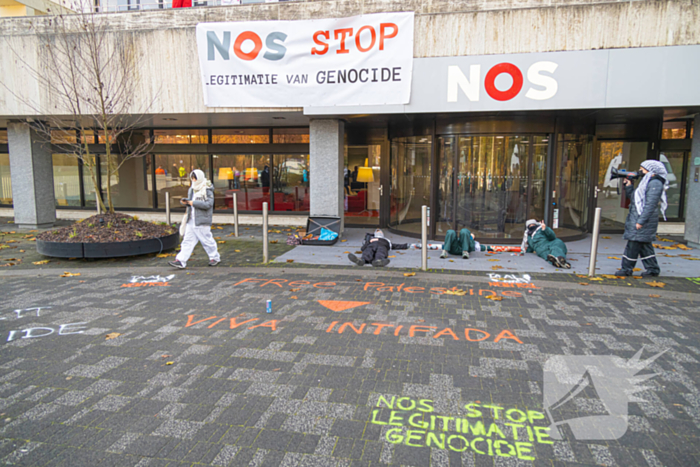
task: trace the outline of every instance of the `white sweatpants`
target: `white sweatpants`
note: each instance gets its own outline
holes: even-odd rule
[[[185,266],[197,243],[201,243],[210,260],[215,260],[220,261],[220,256],[218,252],[217,244],[211,233],[211,226],[195,226],[193,215],[188,222],[185,234],[181,244],[181,249],[175,258]]]

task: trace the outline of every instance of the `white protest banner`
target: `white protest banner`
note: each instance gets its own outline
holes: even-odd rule
[[[343,18],[297,21],[199,23],[196,28],[196,34],[205,104],[209,107],[295,107],[349,105],[408,104],[410,99],[413,53],[414,13],[382,13]]]

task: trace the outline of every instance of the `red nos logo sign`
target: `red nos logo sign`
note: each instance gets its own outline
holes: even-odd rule
[[[532,64],[526,71],[527,82],[521,70],[516,65],[506,62],[495,65],[488,70],[483,81],[483,86],[487,94],[493,99],[499,101],[508,101],[519,95],[526,85],[525,97],[534,100],[546,100],[552,98],[558,90],[558,83],[552,75],[558,66],[555,62],[541,61]],[[463,92],[470,101],[476,102],[480,100],[481,78],[481,64],[470,65],[468,79],[458,66],[448,66],[447,102],[458,102],[459,89]],[[498,77],[505,74],[510,76],[510,87],[496,87],[496,81]]]

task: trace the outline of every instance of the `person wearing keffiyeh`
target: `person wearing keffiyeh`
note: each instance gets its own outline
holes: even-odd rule
[[[632,200],[625,225],[624,239],[628,240],[622,260],[621,269],[616,272],[616,276],[631,276],[638,258],[640,258],[646,270],[641,275],[645,277],[654,277],[660,275],[660,268],[657,261],[652,243],[656,238],[660,211],[666,221],[665,212],[668,205],[666,194],[669,184],[667,180],[667,171],[663,163],[655,160],[647,160],[641,163],[640,173],[644,175],[635,191],[630,179],[624,179],[626,196]]]

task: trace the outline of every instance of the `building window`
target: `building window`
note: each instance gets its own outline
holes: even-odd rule
[[[198,169],[203,171],[207,178],[210,178],[209,167],[209,156],[205,154],[189,155],[157,154],[155,158],[156,187],[158,200],[158,207],[165,207],[165,193],[170,193],[170,202],[171,208],[181,208],[180,199],[186,198],[190,185],[189,175],[193,170]]]
[[[81,206],[79,164],[78,158],[67,154],[52,154],[53,164],[53,175],[56,206],[73,206],[77,207]]]
[[[269,144],[269,129],[217,129],[212,131],[212,144]]]
[[[157,130],[153,130],[155,144],[208,144],[208,130],[167,130],[159,129]]]
[[[308,144],[310,141],[309,132],[309,128],[273,128],[273,143],[278,144]]]
[[[106,156],[102,155],[100,163],[100,170],[101,190],[104,202],[107,203],[107,193],[108,183],[114,208],[153,208],[151,168],[152,159],[150,155],[139,157],[134,157],[123,160],[123,155],[114,155],[116,160],[110,177],[109,172],[109,167],[106,160]]]
[[[9,154],[0,154],[0,204],[7,205],[12,205],[13,201],[12,194],[12,187],[10,171],[10,167]]]
[[[391,224],[407,232],[414,234],[421,234],[421,205],[430,205],[431,163],[431,151],[432,137],[426,136],[424,137],[409,137],[392,140],[391,174],[392,178],[391,193]]]
[[[51,129],[51,144],[75,144],[77,140],[75,131],[66,129]]]

